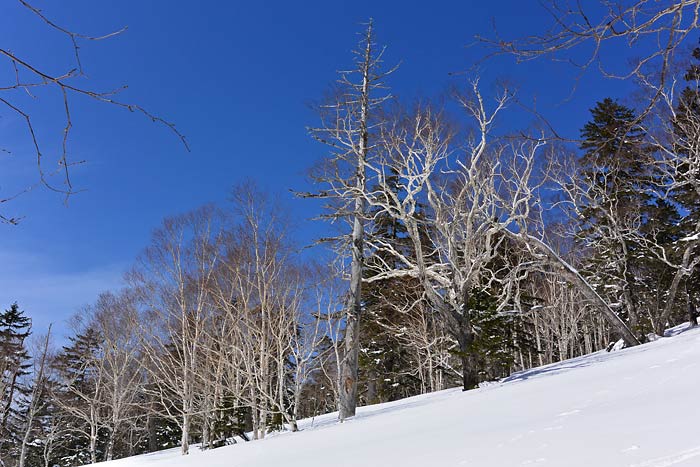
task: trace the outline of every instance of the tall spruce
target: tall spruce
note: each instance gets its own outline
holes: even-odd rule
[[[642,257],[638,240],[643,225],[650,218],[649,211],[652,205],[649,193],[648,154],[644,141],[645,134],[633,110],[616,102],[610,98],[606,98],[591,109],[592,120],[583,127],[581,148],[585,151],[580,161],[583,188],[580,200],[578,240],[591,254],[585,268],[588,278],[601,296],[607,297],[609,303],[616,304],[617,312],[629,325],[632,331],[639,337],[645,329],[640,320],[642,304],[637,299],[639,290],[645,288],[645,284],[640,283],[639,264],[638,258]]]
[[[0,458],[5,459],[16,458],[19,453],[17,449],[19,441],[18,437],[24,422],[21,407],[30,391],[25,380],[31,366],[29,354],[26,347],[26,342],[31,333],[31,321],[19,307],[17,303],[13,303],[9,308],[0,314]]]
[[[102,422],[102,409],[98,400],[101,384],[96,378],[95,363],[101,340],[99,333],[93,328],[88,328],[83,332],[69,338],[70,344],[64,347],[55,362],[59,386],[56,391],[56,400],[63,417],[63,423],[66,430],[66,438],[62,444],[61,465],[66,466],[94,463],[101,459],[105,448],[102,435],[105,431]]]

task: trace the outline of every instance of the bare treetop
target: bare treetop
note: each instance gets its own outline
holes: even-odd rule
[[[188,151],[189,147],[183,134],[170,122],[160,117],[137,104],[122,101],[115,96],[127,86],[105,92],[76,84],[76,79],[85,76],[80,51],[82,41],[101,41],[118,35],[126,31],[126,27],[98,36],[82,34],[55,22],[27,0],[17,0],[22,8],[26,8],[49,28],[60,33],[67,38],[73,50],[74,60],[66,65],[66,71],[57,74],[47,71],[42,64],[20,55],[0,45],[0,61],[11,68],[12,81],[0,84],[0,107],[4,107],[23,121],[35,154],[39,178],[38,182],[13,193],[0,197],[0,207],[39,186],[43,186],[51,190],[65,195],[66,200],[78,191],[74,188],[70,174],[72,166],[83,164],[84,160],[73,160],[70,156],[69,139],[72,128],[71,98],[77,95],[84,96],[101,103],[108,104],[142,114],[152,121],[164,125],[175,134]],[[61,124],[63,137],[59,148],[46,150],[42,141],[42,137],[33,122],[33,117],[20,103],[20,96],[28,95],[34,99],[37,89],[46,89],[57,94],[62,102],[64,118]],[[4,215],[0,210],[0,223],[18,224],[19,220],[16,216]],[[45,159],[50,154],[57,152],[57,164],[47,166]],[[10,148],[0,146],[0,153],[11,154]]]
[[[586,2],[579,0],[542,0],[541,4],[552,19],[552,25],[542,33],[509,40],[496,33],[494,38],[478,38],[491,47],[494,54],[512,54],[521,62],[546,56],[554,60],[567,62],[582,70],[596,67],[605,77],[619,79],[636,78],[650,85],[648,76],[655,75],[653,89],[661,88],[670,77],[675,53],[693,31],[699,30],[700,22],[700,0],[601,0],[597,2]],[[633,51],[635,58],[625,66],[619,56],[610,54],[610,49],[615,46],[626,47]],[[651,99],[654,103],[660,97],[655,93]]]

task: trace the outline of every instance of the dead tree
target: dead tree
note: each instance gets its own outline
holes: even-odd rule
[[[392,70],[386,72],[381,69],[383,49],[377,51],[374,42],[373,24],[371,19],[355,53],[356,57],[354,69],[340,73],[339,85],[329,103],[320,106],[321,126],[310,129],[311,135],[317,140],[331,147],[332,153],[311,176],[320,187],[320,192],[313,194],[308,193],[301,196],[328,199],[327,217],[334,220],[345,220],[350,224],[351,234],[344,238],[344,245],[350,250],[349,273],[349,289],[345,328],[345,350],[342,361],[342,379],[340,393],[339,417],[341,421],[355,415],[357,400],[357,384],[361,303],[363,266],[365,254],[365,224],[367,216],[366,203],[363,195],[368,184],[365,165],[372,156],[374,149],[373,134],[380,124],[377,113],[380,105],[389,97],[376,95],[384,89],[383,81]]]

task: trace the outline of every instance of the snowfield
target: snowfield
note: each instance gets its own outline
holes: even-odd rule
[[[584,467],[619,466],[641,467],[700,466],[700,408],[697,401],[700,384],[700,329],[683,332],[676,328],[676,335],[634,348],[610,353],[602,352],[515,374],[500,382],[469,392],[453,389],[384,404],[360,408],[357,417],[339,425],[334,413],[301,421],[301,432],[277,434],[266,439],[203,452],[193,445],[190,456],[181,457],[176,449],[104,463],[104,467],[229,467],[400,466],[455,466],[504,467],[521,466]]]

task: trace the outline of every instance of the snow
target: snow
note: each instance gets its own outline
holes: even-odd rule
[[[617,341],[610,350],[612,352],[618,351],[622,350],[625,346],[625,343],[623,339],[621,339]]]
[[[104,463],[103,467],[228,467],[401,466],[475,466],[480,467],[547,466],[554,467],[599,466],[659,467],[700,465],[700,439],[698,429],[697,389],[700,385],[700,330],[680,327],[651,343],[610,353],[604,351],[515,374],[500,382],[466,392],[454,389],[359,409],[358,416],[340,425],[334,413],[300,422],[302,432],[277,434],[264,440],[234,445],[210,451],[200,451],[194,446],[189,456],[181,457],[176,449]]]
[[[690,236],[685,237],[680,239],[679,241],[683,242],[694,241],[700,239],[700,232],[698,233],[696,233]]]

